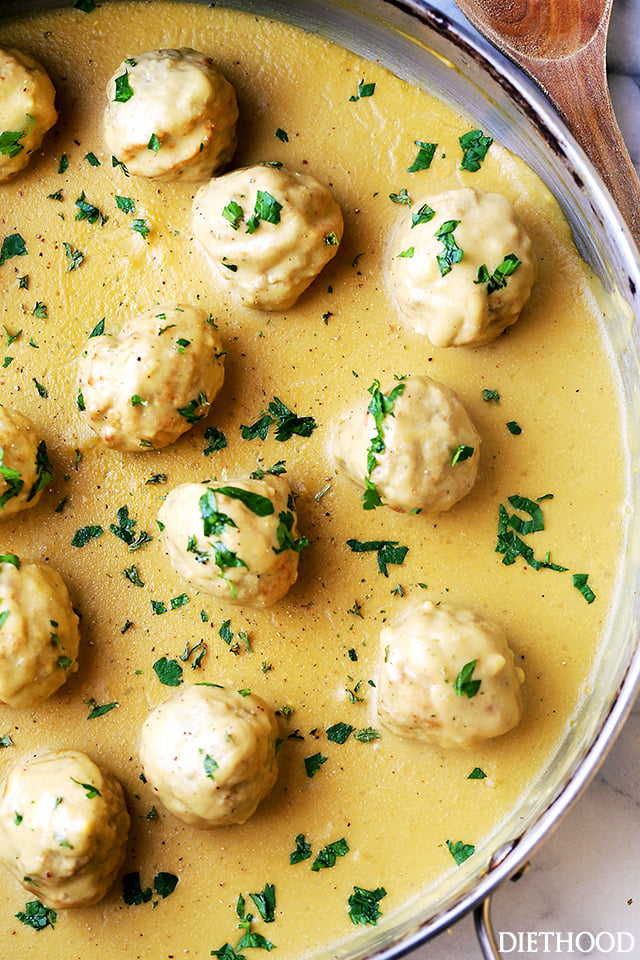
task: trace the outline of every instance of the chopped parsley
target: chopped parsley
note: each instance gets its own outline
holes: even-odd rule
[[[412,229],[418,225],[426,223],[431,221],[435,215],[435,211],[427,204],[425,202],[416,213],[411,215],[412,225]]]
[[[51,194],[47,195],[47,199],[51,199],[59,202],[63,202],[63,194],[61,188],[55,192]]]
[[[125,70],[125,73],[115,78],[115,91],[114,102],[124,103],[133,97],[134,93],[129,82],[129,72]]]
[[[227,440],[225,434],[217,428],[213,427],[208,427],[204,433],[204,438],[207,444],[203,450],[204,456],[208,456],[217,451],[227,447]]]
[[[167,474],[162,473],[151,475],[145,482],[145,485],[155,485],[162,484],[167,482]]]
[[[70,777],[72,781],[85,790],[87,799],[92,799],[98,796],[102,796],[102,795],[98,788],[91,784],[84,783],[75,779],[74,777]]]
[[[408,546],[399,546],[397,541],[392,541],[382,540],[362,542],[355,539],[350,539],[346,541],[353,552],[359,553],[364,552],[376,551],[379,570],[385,577],[389,577],[387,564],[402,564],[408,552]]]
[[[105,318],[102,318],[94,327],[87,338],[89,339],[93,338],[97,336],[101,336],[104,334],[105,326]]]
[[[274,513],[273,503],[269,498],[251,491],[248,491],[236,486],[228,485],[227,486],[219,487],[214,491],[210,491],[230,498],[239,500],[248,510],[260,517],[265,517]]]
[[[403,187],[398,193],[393,193],[389,194],[389,199],[395,204],[402,204],[411,205],[411,200],[407,190]]]
[[[397,258],[413,258],[415,250],[416,249],[412,246],[397,254]]]
[[[82,251],[78,250],[74,250],[71,244],[67,242],[64,242],[65,255],[69,262],[67,268],[67,273],[73,271],[79,267],[84,260],[84,255]]]
[[[485,772],[479,767],[475,767],[468,776],[467,779],[472,780],[478,780],[485,779],[487,776]]]
[[[11,346],[14,342],[18,340],[22,333],[22,329],[18,331],[15,335],[10,334],[6,326],[3,325],[5,331],[7,346]]]
[[[451,466],[455,466],[456,464],[472,457],[474,453],[474,448],[467,445],[459,445],[453,455],[451,462]]]
[[[319,851],[311,867],[312,871],[317,872],[323,869],[334,867],[338,857],[345,856],[349,851],[349,847],[345,838],[340,839],[329,844]]]
[[[24,149],[24,145],[19,142],[27,136],[31,131],[34,125],[34,118],[29,114],[25,114],[26,118],[30,121],[24,131],[6,131],[0,134],[0,153],[9,156],[9,158],[13,158],[19,154]]]
[[[487,284],[487,294],[490,295],[496,291],[505,287],[507,283],[507,277],[513,274],[517,268],[522,264],[515,254],[512,253],[507,255],[500,265],[496,268],[493,274],[490,274],[485,264],[483,264],[478,268],[477,277],[474,281],[474,284]]]
[[[166,657],[161,657],[153,665],[153,669],[157,677],[161,684],[172,687],[177,687],[182,683],[183,669],[177,661]]]
[[[273,224],[279,224],[282,206],[268,191],[258,190],[253,213],[247,222],[246,232],[252,234],[258,227],[261,220]]]
[[[482,130],[476,129],[468,132],[459,137],[459,143],[463,153],[461,164],[461,169],[476,173],[480,168],[481,162],[485,159],[487,152],[493,141],[490,137],[484,135]]]
[[[285,143],[289,142],[289,138],[287,133],[283,128],[278,128],[275,133],[275,135],[281,142]]]
[[[4,238],[0,252],[0,267],[8,260],[16,256],[22,256],[27,255],[27,250],[25,242],[20,233],[15,233]]]
[[[92,539],[96,539],[100,537],[104,531],[100,525],[88,525],[77,530],[72,539],[71,544],[76,547],[84,547]]]
[[[522,433],[522,429],[516,421],[510,421],[506,423],[507,428],[512,435],[519,435]]]
[[[123,899],[127,905],[139,905],[150,901],[153,894],[151,888],[142,889],[141,885],[139,872],[135,871],[124,875],[122,880],[123,888]]]
[[[60,175],[64,174],[68,168],[69,163],[67,155],[63,154],[59,162],[58,173]]]
[[[215,779],[214,773],[219,769],[219,764],[208,754],[206,754],[203,759],[203,765],[206,777],[214,781]]]
[[[46,306],[43,302],[37,301],[32,311],[32,315],[40,319],[48,319],[48,311]]]
[[[150,232],[150,228],[147,226],[145,218],[135,218],[132,223],[131,230],[140,234],[145,240]]]
[[[276,905],[275,888],[273,884],[266,884],[264,890],[257,894],[250,893],[250,896],[264,921],[268,923],[275,921],[275,909]]]
[[[74,0],[73,4],[74,8],[86,13],[94,12],[93,11],[95,8],[95,0]]]
[[[235,200],[230,200],[228,204],[222,209],[222,215],[231,225],[234,230],[238,230],[241,223],[244,217],[244,213],[242,208]]]
[[[588,574],[573,574],[573,585],[581,594],[589,605],[596,599],[596,595],[588,584]]]
[[[15,917],[23,924],[31,927],[37,931],[41,930],[48,926],[54,928],[56,922],[57,916],[56,912],[52,909],[45,907],[39,900],[26,902],[25,910],[15,914]]]
[[[326,729],[327,738],[331,741],[340,744],[344,744],[350,735],[355,729],[352,725],[343,722],[339,722],[331,726]]]
[[[276,554],[289,550],[299,553],[308,546],[309,540],[305,537],[294,538],[292,534],[294,522],[294,517],[292,512],[288,511],[283,511],[279,513],[279,522],[276,530],[279,546],[278,548],[272,548]]]
[[[382,886],[373,890],[368,890],[354,885],[354,893],[348,897],[349,914],[351,921],[354,925],[358,924],[367,925],[376,925],[381,913],[378,905],[380,901],[386,895],[386,891]]]
[[[354,739],[362,743],[368,743],[380,739],[381,737],[380,733],[372,727],[366,727],[354,733]]]
[[[201,390],[197,397],[192,399],[184,408],[177,408],[177,412],[190,424],[194,424],[203,419],[206,414],[206,409],[199,413],[195,412],[202,407],[208,407],[209,403],[206,393]]]
[[[497,390],[493,389],[486,389],[486,388],[482,390],[482,397],[483,401],[488,402],[493,402],[497,404],[499,402],[500,396]]]
[[[469,699],[477,695],[481,685],[481,679],[471,679],[477,663],[477,658],[466,663],[459,672],[454,685],[454,690],[457,696],[465,696]]]
[[[524,535],[544,529],[544,525],[541,510],[538,504],[526,498],[517,495],[509,499],[511,505],[530,514],[530,521],[524,521],[516,515],[510,516],[503,504],[499,504],[499,516],[497,541],[495,552],[504,554],[502,562],[506,566],[514,563],[516,558],[520,555],[534,570],[549,569],[559,572],[564,572],[568,569],[552,562],[547,558],[542,561],[535,559],[532,548],[516,534],[522,531]]]
[[[5,554],[0,556],[0,565],[7,563],[13,565],[16,569],[20,569],[21,562],[18,556],[14,554]]]
[[[267,436],[271,426],[277,423],[275,437],[277,441],[284,442],[294,435],[309,437],[317,425],[315,419],[311,416],[300,417],[288,408],[279,397],[275,397],[268,405],[268,411],[263,414],[260,419],[250,426],[241,426],[242,439],[251,440],[257,437],[264,440]]]
[[[289,854],[289,861],[291,865],[294,865],[305,860],[310,858],[312,853],[311,846],[306,840],[304,834],[298,834],[295,838],[296,849]]]
[[[20,493],[24,485],[24,481],[19,471],[4,464],[4,450],[0,446],[0,475],[4,478],[7,488],[0,498],[0,506],[3,510],[8,501]]]
[[[95,699],[91,698],[84,702],[89,706],[90,710],[87,719],[90,720],[98,718],[104,715],[120,705],[116,702],[113,702],[102,705],[97,705]]]
[[[121,196],[116,194],[115,200],[118,208],[125,213],[129,214],[133,214],[135,211],[135,205],[133,200],[129,197]]]
[[[352,95],[348,98],[350,102],[356,102],[360,99],[370,97],[374,94],[376,84],[373,82],[367,83],[363,80],[358,81],[357,95]]]
[[[393,409],[396,401],[404,392],[406,386],[404,382],[400,382],[386,395],[381,391],[379,382],[376,378],[368,389],[371,398],[367,410],[373,418],[376,430],[375,436],[371,440],[367,452],[367,473],[365,477],[365,490],[362,497],[363,509],[370,510],[382,505],[383,503],[371,479],[371,475],[377,464],[379,455],[385,452],[384,431],[384,421],[386,416],[394,416]]]
[[[458,865],[463,863],[473,855],[475,851],[475,846],[470,844],[465,844],[460,840],[453,844],[450,840],[446,840],[447,848]]]
[[[155,155],[157,155],[161,146],[161,143],[158,137],[155,133],[152,133],[147,146],[148,149],[153,151]]]
[[[141,579],[137,566],[135,564],[130,567],[126,568],[122,571],[125,578],[135,585],[140,587],[144,587],[144,583]]]
[[[441,225],[436,232],[436,239],[443,243],[444,252],[436,256],[442,278],[451,271],[453,265],[459,262],[463,259],[463,252],[458,246],[453,235],[454,230],[456,229],[460,222],[459,220],[448,220]]]
[[[155,877],[153,883],[156,894],[164,899],[174,892],[178,882],[178,877],[168,872],[160,871]]]
[[[109,217],[103,214],[98,208],[86,200],[86,196],[84,191],[82,191],[80,197],[74,202],[78,210],[74,220],[79,221],[86,220],[92,225],[98,222],[101,228],[107,221]]]
[[[14,742],[9,734],[4,735],[0,736],[0,749],[9,747],[14,746]]]
[[[415,140],[414,143],[419,149],[415,159],[407,171],[411,173],[428,169],[430,166],[437,148],[437,143],[426,142]]]
[[[215,491],[209,487],[199,500],[199,505],[200,513],[203,523],[203,532],[206,537],[218,536],[227,526],[237,528],[237,526],[231,517],[219,511]]]
[[[307,776],[311,778],[319,771],[322,765],[326,762],[328,758],[324,756],[319,752],[311,756],[304,758],[304,763]]]

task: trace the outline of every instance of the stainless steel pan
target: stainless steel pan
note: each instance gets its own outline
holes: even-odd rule
[[[615,607],[607,625],[603,654],[595,680],[572,727],[544,776],[494,837],[475,870],[461,871],[441,889],[437,906],[426,896],[416,899],[397,916],[393,926],[383,931],[375,929],[340,955],[347,960],[376,956],[380,960],[391,960],[434,936],[474,909],[480,943],[486,958],[498,957],[489,923],[489,900],[497,885],[521,869],[537,846],[552,830],[591,780],[624,721],[640,683],[640,600],[637,589],[640,578],[640,406],[639,326],[634,322],[640,315],[640,260],[632,239],[596,171],[538,90],[510,64],[481,48],[468,33],[426,3],[412,0],[224,0],[222,5],[282,19],[326,37],[370,59],[377,59],[398,75],[429,90],[476,119],[483,129],[526,161],[556,195],[572,227],[578,248],[603,283],[607,328],[622,386],[628,449],[627,502],[627,537],[621,545],[624,574]],[[67,5],[56,0],[4,0],[0,10],[1,18]]]

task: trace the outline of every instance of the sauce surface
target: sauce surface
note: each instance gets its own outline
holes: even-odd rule
[[[21,48],[43,63],[57,88],[60,119],[24,176],[1,188],[0,232],[23,235],[28,253],[0,267],[0,320],[17,339],[5,348],[12,361],[0,369],[0,402],[31,416],[47,444],[56,475],[37,507],[0,526],[0,552],[51,562],[62,574],[82,615],[79,672],[37,711],[0,709],[0,733],[11,735],[16,747],[0,750],[2,774],[19,755],[80,748],[122,780],[133,822],[124,873],[139,871],[143,890],[161,870],[180,878],[172,896],[133,906],[124,903],[120,881],[97,906],[59,914],[55,930],[33,931],[13,917],[31,897],[9,880],[0,913],[0,945],[4,956],[97,959],[203,957],[238,939],[237,895],[255,893],[276,884],[276,922],[252,926],[276,945],[278,958],[293,957],[361,935],[346,912],[353,886],[386,889],[381,924],[414,895],[458,871],[445,841],[474,844],[477,858],[487,858],[483,845],[544,771],[589,684],[615,584],[625,468],[617,390],[587,272],[554,199],[522,162],[494,143],[478,173],[461,172],[458,137],[474,125],[428,95],[342,49],[283,24],[202,5],[108,3],[89,14],[67,9],[0,26],[0,45]],[[106,81],[121,60],[145,50],[185,45],[209,54],[237,89],[240,108],[239,146],[232,166],[278,159],[329,184],[346,217],[341,251],[292,310],[266,315],[230,304],[192,241],[191,202],[197,185],[145,183],[113,167],[100,135]],[[519,322],[488,347],[438,350],[403,329],[385,283],[390,237],[407,208],[388,199],[405,187],[412,200],[467,184],[507,195],[531,236],[540,261],[540,275]],[[373,708],[379,630],[415,596],[469,605],[501,622],[526,676],[524,717],[518,728],[477,751],[444,753],[382,733],[378,741],[329,743],[325,728],[338,722],[379,729]],[[163,656],[174,659],[202,639],[208,647],[200,666],[182,662],[185,683],[203,680],[251,689],[281,711],[280,775],[274,790],[248,823],[206,832],[187,827],[153,804],[150,788],[139,780],[138,735],[147,712],[173,691],[158,681],[152,665]],[[89,333],[104,316],[107,333],[156,301],[198,303],[215,316],[226,351],[226,382],[206,421],[164,451],[126,455],[101,449],[76,408],[76,359]],[[359,492],[334,471],[329,452],[332,425],[377,377],[387,390],[396,374],[424,373],[455,388],[483,437],[480,470],[474,490],[448,513],[434,518],[361,510]],[[154,521],[164,494],[183,481],[242,476],[283,459],[298,500],[299,530],[309,538],[297,583],[282,601],[265,613],[233,608],[185,587],[170,570]],[[535,555],[569,567],[567,574],[503,563],[495,551],[498,505],[514,494],[541,498],[546,528],[532,539]],[[239,425],[254,423],[274,396],[319,425],[309,439],[243,441]],[[348,538],[396,540],[410,548],[404,563],[379,574],[374,554],[351,554]],[[132,554],[108,529],[124,504],[154,541]],[[318,851],[344,837],[350,849],[331,869],[310,870]],[[131,197],[150,230],[147,239],[132,230],[132,218],[116,207],[115,195]],[[74,220],[81,192],[109,218],[103,226]],[[418,140],[439,143],[430,169],[410,174]],[[70,545],[76,529],[100,523],[105,533],[80,549]],[[597,600],[589,606],[571,584],[571,574],[587,572]],[[206,427],[224,430],[228,447],[204,457]],[[288,861],[299,833],[312,845],[314,857],[292,866]],[[189,603],[155,615],[151,604],[185,594]],[[68,274],[64,242],[85,254],[80,267]],[[362,79],[377,85],[373,96],[350,101]],[[310,779],[304,759],[319,753],[328,759]],[[90,700],[119,706],[89,721]],[[238,647],[235,653],[218,634],[227,619]],[[500,403],[483,402],[482,389],[499,391]],[[122,575],[135,563],[143,588]],[[167,474],[167,484],[146,484],[156,474]],[[37,303],[46,305],[46,319],[33,314]],[[476,766],[487,778],[467,779]]]

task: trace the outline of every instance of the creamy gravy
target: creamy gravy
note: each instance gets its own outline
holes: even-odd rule
[[[37,711],[0,709],[0,734],[10,733],[16,747],[0,750],[2,774],[19,756],[63,748],[83,749],[122,781],[133,822],[124,873],[138,870],[145,888],[160,870],[179,876],[176,892],[157,904],[125,905],[119,880],[103,903],[59,914],[55,929],[36,932],[13,918],[31,896],[8,880],[0,914],[0,949],[6,958],[202,957],[239,938],[236,898],[276,884],[276,922],[253,924],[286,958],[362,935],[345,911],[353,886],[387,889],[380,906],[385,923],[408,898],[458,870],[445,841],[475,844],[475,858],[487,858],[482,846],[545,770],[589,683],[615,582],[624,472],[617,393],[587,275],[554,199],[522,162],[494,143],[479,173],[460,172],[459,136],[474,124],[374,64],[282,24],[199,5],[108,3],[88,15],[71,9],[1,26],[0,45],[21,48],[43,63],[57,88],[60,120],[24,176],[1,188],[1,235],[22,234],[29,253],[0,267],[0,321],[21,337],[4,351],[15,360],[0,370],[1,401],[31,417],[46,439],[56,479],[35,508],[0,526],[0,551],[52,562],[61,572],[82,615],[79,672]],[[207,52],[237,89],[240,107],[238,166],[276,158],[329,184],[345,215],[345,237],[338,255],[293,309],[273,316],[229,305],[191,239],[192,186],[127,179],[111,162],[100,135],[106,81],[122,58],[153,48],[182,46]],[[519,323],[488,347],[438,350],[402,330],[386,288],[385,268],[391,233],[407,209],[388,200],[404,186],[413,199],[463,185],[501,191],[513,201],[540,258],[540,276]],[[502,622],[526,676],[524,719],[516,730],[472,753],[440,752],[384,734],[375,742],[330,743],[324,730],[336,722],[378,727],[373,705],[379,629],[416,595],[470,605]],[[206,832],[183,826],[160,808],[151,820],[152,791],[139,780],[138,739],[144,716],[172,691],[159,683],[151,665],[204,638],[209,648],[199,670],[184,664],[184,681],[206,680],[251,689],[276,707],[294,707],[289,720],[281,716],[283,742],[277,786],[248,823]],[[227,352],[225,384],[207,420],[165,451],[122,455],[100,449],[76,407],[76,358],[91,329],[104,316],[108,333],[155,301],[197,302],[215,314]],[[425,373],[455,387],[483,437],[479,478],[472,492],[448,513],[436,519],[360,509],[360,493],[335,474],[328,453],[332,424],[377,377],[388,388],[394,373]],[[270,611],[232,608],[189,589],[173,575],[156,534],[155,517],[164,494],[183,481],[247,475],[261,458],[265,467],[283,458],[298,501],[300,531],[310,539],[295,587]],[[513,494],[555,497],[542,503],[547,528],[533,537],[534,551],[570,568],[565,574],[502,563],[495,549],[498,504]],[[309,439],[242,441],[239,426],[254,422],[274,395],[320,425]],[[382,577],[373,554],[352,555],[345,540],[393,539],[410,547],[406,560]],[[299,832],[318,850],[344,836],[351,850],[330,869],[311,872],[312,859],[288,865]],[[123,504],[155,540],[134,554],[108,530]],[[147,240],[131,230],[131,218],[116,207],[115,194],[131,197],[151,230]],[[75,221],[75,201],[81,192],[109,218],[104,227]],[[416,140],[438,141],[431,169],[409,175]],[[233,631],[247,630],[251,651],[231,652],[217,632],[228,617]],[[105,534],[78,550],[69,544],[76,529],[101,523]],[[571,572],[587,572],[598,599],[588,606],[571,582]],[[177,610],[154,616],[150,603],[188,592],[191,602]],[[229,446],[204,458],[206,426],[223,429]],[[63,242],[85,253],[82,266],[68,274]],[[120,706],[89,722],[87,698]],[[303,759],[319,752],[329,759],[310,780]],[[349,102],[361,79],[376,83],[375,96]],[[145,586],[135,587],[121,572],[135,562]],[[500,404],[483,402],[482,388],[499,390]],[[157,473],[167,473],[167,485],[144,485]],[[32,315],[37,301],[47,305],[47,320]],[[477,765],[488,775],[483,781],[467,779]],[[91,150],[102,163],[95,169],[83,157]],[[70,159],[66,173],[57,173],[62,153]],[[511,435],[506,421],[517,421],[523,433]],[[34,379],[49,391],[40,398]]]

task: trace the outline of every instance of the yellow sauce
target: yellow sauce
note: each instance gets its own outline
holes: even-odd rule
[[[59,121],[25,176],[1,188],[0,236],[20,232],[29,253],[0,267],[0,322],[21,337],[4,351],[15,360],[0,370],[0,401],[32,417],[47,442],[56,477],[37,507],[0,526],[0,552],[49,561],[60,570],[82,615],[79,672],[37,711],[0,709],[0,734],[10,733],[16,747],[0,750],[2,774],[19,755],[64,748],[84,749],[122,781],[133,821],[125,872],[139,871],[145,889],[160,870],[179,876],[176,892],[156,904],[125,905],[120,881],[97,906],[59,914],[55,929],[36,932],[13,918],[31,896],[7,879],[0,918],[0,951],[5,958],[201,958],[240,937],[235,909],[239,893],[247,896],[276,884],[276,923],[253,926],[275,944],[281,960],[358,936],[345,907],[354,886],[386,888],[381,925],[416,893],[457,872],[445,841],[475,844],[477,859],[487,859],[489,838],[540,776],[569,725],[592,674],[615,583],[624,473],[617,391],[586,269],[553,198],[523,163],[494,143],[479,173],[461,172],[458,136],[470,128],[453,110],[350,53],[281,24],[202,5],[108,3],[88,15],[71,9],[1,26],[0,45],[22,48],[46,66],[58,91]],[[106,81],[121,60],[144,50],[184,45],[209,53],[237,90],[240,107],[239,144],[234,166],[278,159],[329,184],[345,215],[345,237],[338,255],[293,309],[273,316],[230,305],[191,239],[192,186],[127,179],[104,148],[100,131]],[[407,210],[388,197],[405,186],[413,200],[464,184],[502,192],[513,201],[540,258],[540,276],[518,324],[488,347],[437,350],[403,330],[386,288],[386,259],[392,231]],[[325,727],[342,720],[358,729],[378,725],[373,706],[379,631],[413,596],[470,605],[502,623],[526,675],[524,717],[518,729],[470,754],[441,752],[385,734],[373,743],[329,743]],[[161,809],[151,821],[152,792],[139,778],[138,737],[145,714],[172,691],[159,683],[151,665],[203,639],[209,648],[199,670],[183,664],[185,682],[205,680],[253,690],[277,708],[294,707],[289,721],[283,715],[279,781],[249,823],[204,832],[182,825]],[[109,333],[157,300],[198,303],[215,315],[226,350],[226,382],[207,420],[166,450],[124,456],[100,448],[76,408],[76,358],[91,330],[103,316]],[[328,453],[332,424],[377,377],[388,387],[394,374],[425,373],[456,388],[483,437],[480,471],[474,490],[447,514],[434,518],[361,510],[359,492],[335,473]],[[263,467],[283,458],[298,499],[299,530],[309,538],[296,586],[270,611],[233,608],[186,588],[172,573],[157,536],[155,517],[163,495],[183,481],[248,475],[261,456]],[[514,493],[541,498],[547,528],[532,539],[535,554],[569,567],[567,574],[503,563],[495,551],[498,504]],[[254,423],[274,395],[319,424],[310,439],[242,441],[239,425]],[[405,562],[380,575],[374,554],[353,555],[344,543],[348,538],[396,540],[410,548]],[[302,832],[314,850],[345,837],[351,850],[330,869],[311,872],[312,858],[290,867],[289,855]],[[155,540],[134,554],[108,530],[123,504]],[[416,139],[439,143],[430,170],[409,175]],[[147,240],[131,230],[132,218],[116,208],[115,195],[130,196],[151,230]],[[74,219],[82,191],[109,218],[103,227]],[[234,634],[246,630],[252,651],[231,652],[217,632],[229,617]],[[100,523],[105,533],[79,550],[69,544],[76,529]],[[229,446],[204,458],[205,427],[223,429]],[[587,572],[598,599],[589,606],[571,584],[571,574]],[[150,600],[168,601],[185,591],[191,602],[177,610],[154,616]],[[303,759],[319,752],[328,758],[312,779],[306,776]],[[98,719],[88,720],[88,699],[119,706]],[[85,255],[79,268],[68,274],[64,241]],[[376,83],[374,96],[350,102],[361,79]],[[130,584],[121,571],[135,563],[145,587]],[[482,388],[499,390],[500,404],[483,402]],[[167,473],[167,485],[144,485],[157,473]],[[32,315],[37,301],[47,305],[47,320]],[[485,780],[466,779],[476,765],[488,774]],[[84,157],[91,150],[102,163],[94,169]],[[66,173],[57,173],[62,153],[70,159]],[[522,435],[511,435],[506,421],[518,422]],[[41,399],[33,378],[48,390]]]

